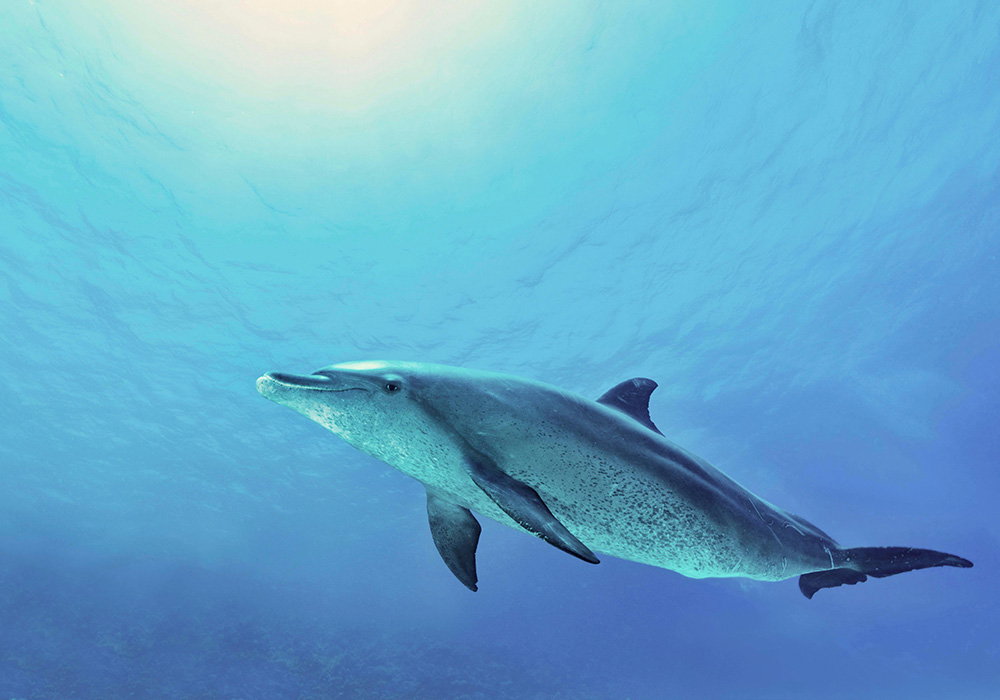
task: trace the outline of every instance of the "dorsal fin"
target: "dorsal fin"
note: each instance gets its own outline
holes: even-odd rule
[[[617,385],[601,396],[597,402],[620,411],[657,433],[663,435],[650,419],[648,404],[651,394],[658,386],[656,382],[647,378],[633,378]]]

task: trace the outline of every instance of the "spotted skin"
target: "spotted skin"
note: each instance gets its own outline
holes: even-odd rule
[[[471,454],[534,490],[558,521],[591,551],[673,570],[690,577],[741,577],[771,581],[836,568],[837,544],[814,526],[765,502],[707,463],[617,408],[535,381],[505,375],[423,363],[367,362],[332,365],[305,377],[270,372],[258,380],[258,390],[264,397],[302,413],[358,448],[422,482],[434,496],[518,530],[525,531],[471,477],[469,461]]]

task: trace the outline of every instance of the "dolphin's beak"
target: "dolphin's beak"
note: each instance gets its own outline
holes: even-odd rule
[[[367,387],[359,386],[356,378],[352,381],[346,377],[330,372],[321,370],[313,375],[297,375],[278,372],[269,372],[258,379],[256,383],[257,389],[262,396],[273,400],[276,394],[292,389],[300,389],[339,392],[356,390],[361,391],[368,391]]]
[[[297,375],[278,372],[269,372],[258,380],[258,384],[263,380],[269,379],[274,382],[287,386],[325,390],[340,388],[339,383],[333,381],[331,377],[323,375]]]

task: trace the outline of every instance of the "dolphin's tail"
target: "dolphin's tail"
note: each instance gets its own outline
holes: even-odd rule
[[[957,556],[931,550],[902,547],[861,547],[841,550],[834,553],[838,558],[839,568],[805,574],[799,577],[799,587],[804,595],[811,599],[818,590],[848,584],[852,585],[866,581],[868,576],[882,578],[909,571],[942,566],[953,566],[963,568],[969,568],[973,566],[972,562]]]

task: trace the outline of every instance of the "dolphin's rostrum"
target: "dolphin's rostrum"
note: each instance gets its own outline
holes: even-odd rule
[[[799,576],[799,588],[809,599],[818,590],[919,569],[941,566],[972,567],[967,559],[931,550],[896,547],[843,548],[816,526],[757,497],[705,461],[667,440],[651,421],[647,403],[656,383],[642,377],[621,383],[594,401],[536,381],[499,374],[414,362],[350,362],[326,367],[308,376],[269,373],[257,380],[258,391],[266,398],[302,413],[358,448],[422,482],[426,488],[429,523],[435,546],[452,572],[468,589],[478,590],[475,556],[481,530],[473,512],[536,536],[586,562],[599,563],[594,551],[670,569],[690,577],[741,577],[773,581]]]

